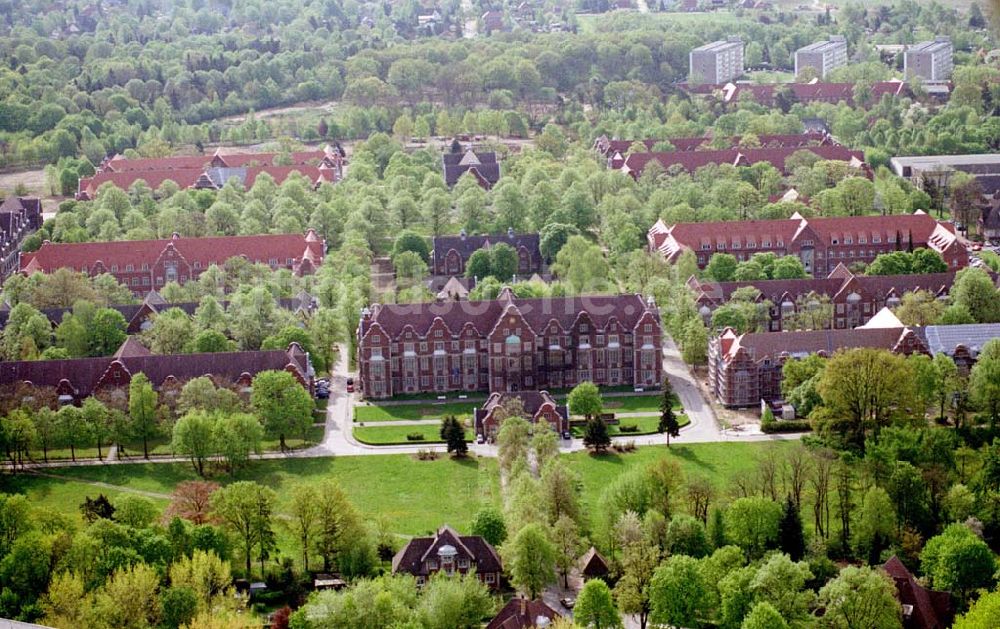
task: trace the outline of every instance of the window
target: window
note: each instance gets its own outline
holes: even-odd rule
[[[420,352],[423,353],[427,352],[428,347],[427,342],[421,342],[420,345]]]
[[[844,239],[844,244],[849,245],[853,244],[853,240],[852,236],[846,235]]]
[[[419,575],[416,579],[416,583],[418,586],[422,586],[425,582],[425,581],[424,577],[420,576]]]
[[[193,268],[197,269],[201,269],[201,265],[200,261],[194,261],[193,266]]]
[[[858,243],[861,244],[867,244],[867,240],[865,236],[861,235],[863,236],[859,236]]]
[[[147,271],[149,270],[149,266],[148,263],[143,263],[141,266],[141,270],[143,271]]]
[[[469,562],[467,558],[459,558],[457,563],[458,563],[459,570],[460,569],[467,569],[469,566]]]
[[[290,266],[293,265],[294,261],[294,258],[286,258],[286,265]]]
[[[113,273],[118,272],[118,266],[117,264],[113,264],[112,266],[111,264],[111,272]]]
[[[372,342],[378,343],[382,341],[381,340],[380,335],[376,334],[373,334],[371,338]]]
[[[495,574],[493,573],[487,573],[484,575],[485,579],[485,583],[489,584],[493,584],[495,581]]]
[[[649,323],[645,323],[643,327],[643,331],[647,333],[651,333],[653,330],[653,325]]]
[[[437,330],[435,330],[434,335],[435,338],[442,338],[443,334],[443,332],[439,329]]]
[[[436,560],[429,559],[427,562],[427,569],[430,570],[435,570],[439,567]]]
[[[139,285],[139,278],[132,277],[131,283],[134,287],[135,286]]]
[[[142,278],[142,283],[145,287],[146,286],[150,285],[150,279],[148,276]]]
[[[834,237],[831,240],[831,244],[835,245],[839,244],[839,242],[838,238]]]

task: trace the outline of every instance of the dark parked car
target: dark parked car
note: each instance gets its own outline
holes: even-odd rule
[[[346,383],[346,390],[349,394],[350,393],[354,392],[355,388],[354,383],[354,379],[352,378],[347,378]]]

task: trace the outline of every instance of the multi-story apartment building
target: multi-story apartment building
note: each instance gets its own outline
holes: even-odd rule
[[[43,224],[41,203],[38,198],[29,198],[12,196],[5,199],[0,204],[0,248],[0,281],[18,270],[20,263],[20,247],[25,238],[38,230]]]
[[[913,214],[900,215],[816,218],[806,219],[796,213],[789,219],[731,222],[679,223],[669,227],[660,219],[649,231],[647,237],[650,251],[657,251],[673,262],[686,250],[695,252],[699,268],[704,268],[714,253],[730,253],[742,262],[758,252],[772,252],[778,255],[794,255],[799,257],[806,271],[816,277],[823,277],[841,264],[848,266],[855,262],[870,263],[881,253],[928,248],[940,254],[950,270],[955,271],[969,265],[968,252],[958,239],[953,224],[939,222],[920,210]]]
[[[28,274],[36,272],[51,273],[60,268],[66,268],[94,276],[108,272],[139,297],[170,282],[184,283],[195,279],[211,265],[221,265],[232,257],[243,257],[251,262],[265,264],[273,269],[286,268],[298,275],[310,275],[322,264],[326,245],[311,228],[305,235],[295,234],[192,238],[184,238],[176,234],[170,239],[157,240],[80,243],[51,243],[46,241],[37,251],[21,255],[21,272]]]
[[[940,36],[931,41],[922,42],[909,47],[904,52],[904,77],[908,80],[915,78],[919,78],[925,81],[937,82],[950,80],[953,69],[953,46],[949,37]]]
[[[710,341],[708,362],[710,387],[719,402],[728,407],[754,407],[763,401],[770,403],[780,400],[784,365],[787,360],[815,354],[830,356],[838,350],[854,348],[877,348],[907,355],[917,352],[932,355],[943,353],[951,357],[962,372],[968,373],[984,344],[991,339],[1000,337],[1000,324],[979,324],[906,328],[889,310],[883,310],[866,326],[851,330],[829,330],[738,335],[729,329]]]
[[[694,84],[723,84],[736,79],[744,73],[744,45],[742,40],[738,38],[730,38],[709,43],[692,50],[689,55],[690,66],[689,83]]]
[[[608,386],[630,385],[639,388],[655,388],[661,383],[661,326],[657,304],[638,295],[598,296],[539,299],[519,299],[506,287],[496,300],[479,302],[453,301],[404,305],[375,305],[363,311],[357,332],[357,359],[360,387],[367,398],[386,398],[401,393],[464,391],[520,391],[571,387],[585,381]]]
[[[785,330],[784,319],[797,315],[802,308],[809,308],[812,301],[829,298],[831,307],[829,329],[851,329],[865,324],[884,307],[896,308],[905,294],[924,290],[943,300],[949,293],[957,272],[952,271],[941,273],[877,276],[856,275],[839,263],[827,278],[716,282],[691,277],[688,282],[705,323],[709,324],[714,310],[726,303],[739,288],[753,287],[760,292],[760,301],[770,303],[766,331],[777,332]]]
[[[842,36],[832,36],[829,40],[817,42],[799,49],[795,54],[795,74],[797,78],[805,68],[812,68],[820,78],[825,79],[830,71],[847,64],[848,56],[846,39]]]

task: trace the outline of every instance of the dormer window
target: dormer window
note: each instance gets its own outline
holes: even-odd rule
[[[839,239],[836,237],[832,237],[831,240],[831,244],[835,245],[839,244]]]
[[[844,242],[844,244],[849,245],[853,244],[853,240],[852,236],[848,235],[845,235]]]

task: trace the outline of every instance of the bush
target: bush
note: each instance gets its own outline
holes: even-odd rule
[[[419,449],[416,454],[417,459],[422,461],[431,460],[435,460],[437,457],[437,453],[434,451],[423,449]]]
[[[761,428],[762,432],[770,434],[775,433],[802,432],[812,431],[812,424],[807,420],[780,420],[782,421],[761,422]]]
[[[626,442],[617,442],[613,444],[611,449],[616,452],[621,453],[630,453],[636,451],[637,447],[634,439]]]
[[[619,425],[619,433],[639,433],[639,426],[636,424],[629,424],[627,425]]]
[[[408,441],[423,441],[425,438],[422,433],[409,433],[406,437]]]

